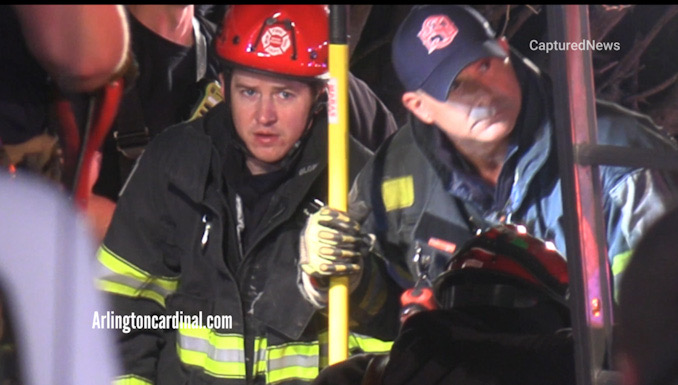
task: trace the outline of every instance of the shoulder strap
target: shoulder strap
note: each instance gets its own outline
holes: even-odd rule
[[[146,126],[142,111],[140,99],[135,85],[127,93],[121,102],[116,119],[116,129],[113,133],[117,150],[123,154],[126,158],[135,159],[140,156],[143,150],[150,140],[150,135],[148,127]]]

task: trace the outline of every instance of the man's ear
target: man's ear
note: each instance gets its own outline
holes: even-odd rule
[[[506,54],[510,54],[509,43],[505,36],[503,36],[497,39],[498,44],[499,42],[500,47],[502,47]]]
[[[228,83],[227,85],[226,79],[224,75],[224,72],[220,72],[218,76],[221,87],[221,89],[222,97],[224,101],[228,101],[229,100],[227,97],[230,91],[230,88]]]
[[[418,119],[427,124],[432,124],[433,120],[425,102],[420,91],[408,91],[403,94],[402,98],[402,102],[405,108],[414,114]]]

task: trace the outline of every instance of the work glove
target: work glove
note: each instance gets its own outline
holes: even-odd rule
[[[369,253],[374,244],[375,237],[370,234],[364,234],[361,230],[359,222],[351,218],[345,213],[327,206],[323,206],[316,212],[309,216],[300,238],[300,256],[299,267],[303,271],[301,275],[302,291],[308,299],[318,307],[323,307],[326,303],[327,290],[329,285],[329,278],[333,276],[349,276],[349,288],[352,292],[358,285],[362,274],[364,259]]]

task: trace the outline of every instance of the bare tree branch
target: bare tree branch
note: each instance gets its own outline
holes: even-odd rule
[[[541,12],[542,6],[540,5],[536,5],[532,6],[526,6],[521,8],[517,16],[513,21],[513,23],[509,23],[509,27],[506,28],[506,32],[505,36],[509,39],[522,28],[523,24],[531,17]]]
[[[611,84],[623,81],[633,75],[634,68],[637,70],[640,59],[650,44],[661,30],[678,12],[678,6],[672,4],[654,25],[648,34],[644,38],[637,40],[632,48],[626,56],[621,61],[612,74],[601,86],[602,90]]]
[[[603,41],[607,36],[628,13],[633,7],[633,5],[617,7],[613,8],[603,5],[590,5],[590,33],[592,40],[599,41]]]
[[[645,99],[664,90],[674,84],[678,79],[678,73],[677,73],[664,81],[658,85],[641,93],[636,95],[632,95],[625,98],[625,102],[630,103],[641,101],[645,102]]]

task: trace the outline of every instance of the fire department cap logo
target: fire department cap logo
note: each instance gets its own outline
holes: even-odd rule
[[[447,15],[432,15],[425,19],[417,36],[430,54],[436,50],[445,48],[453,41],[459,30]]]
[[[283,28],[279,26],[275,26],[266,30],[261,39],[263,50],[267,53],[273,56],[281,55],[287,51],[291,44],[291,40],[289,35],[287,31]]]

